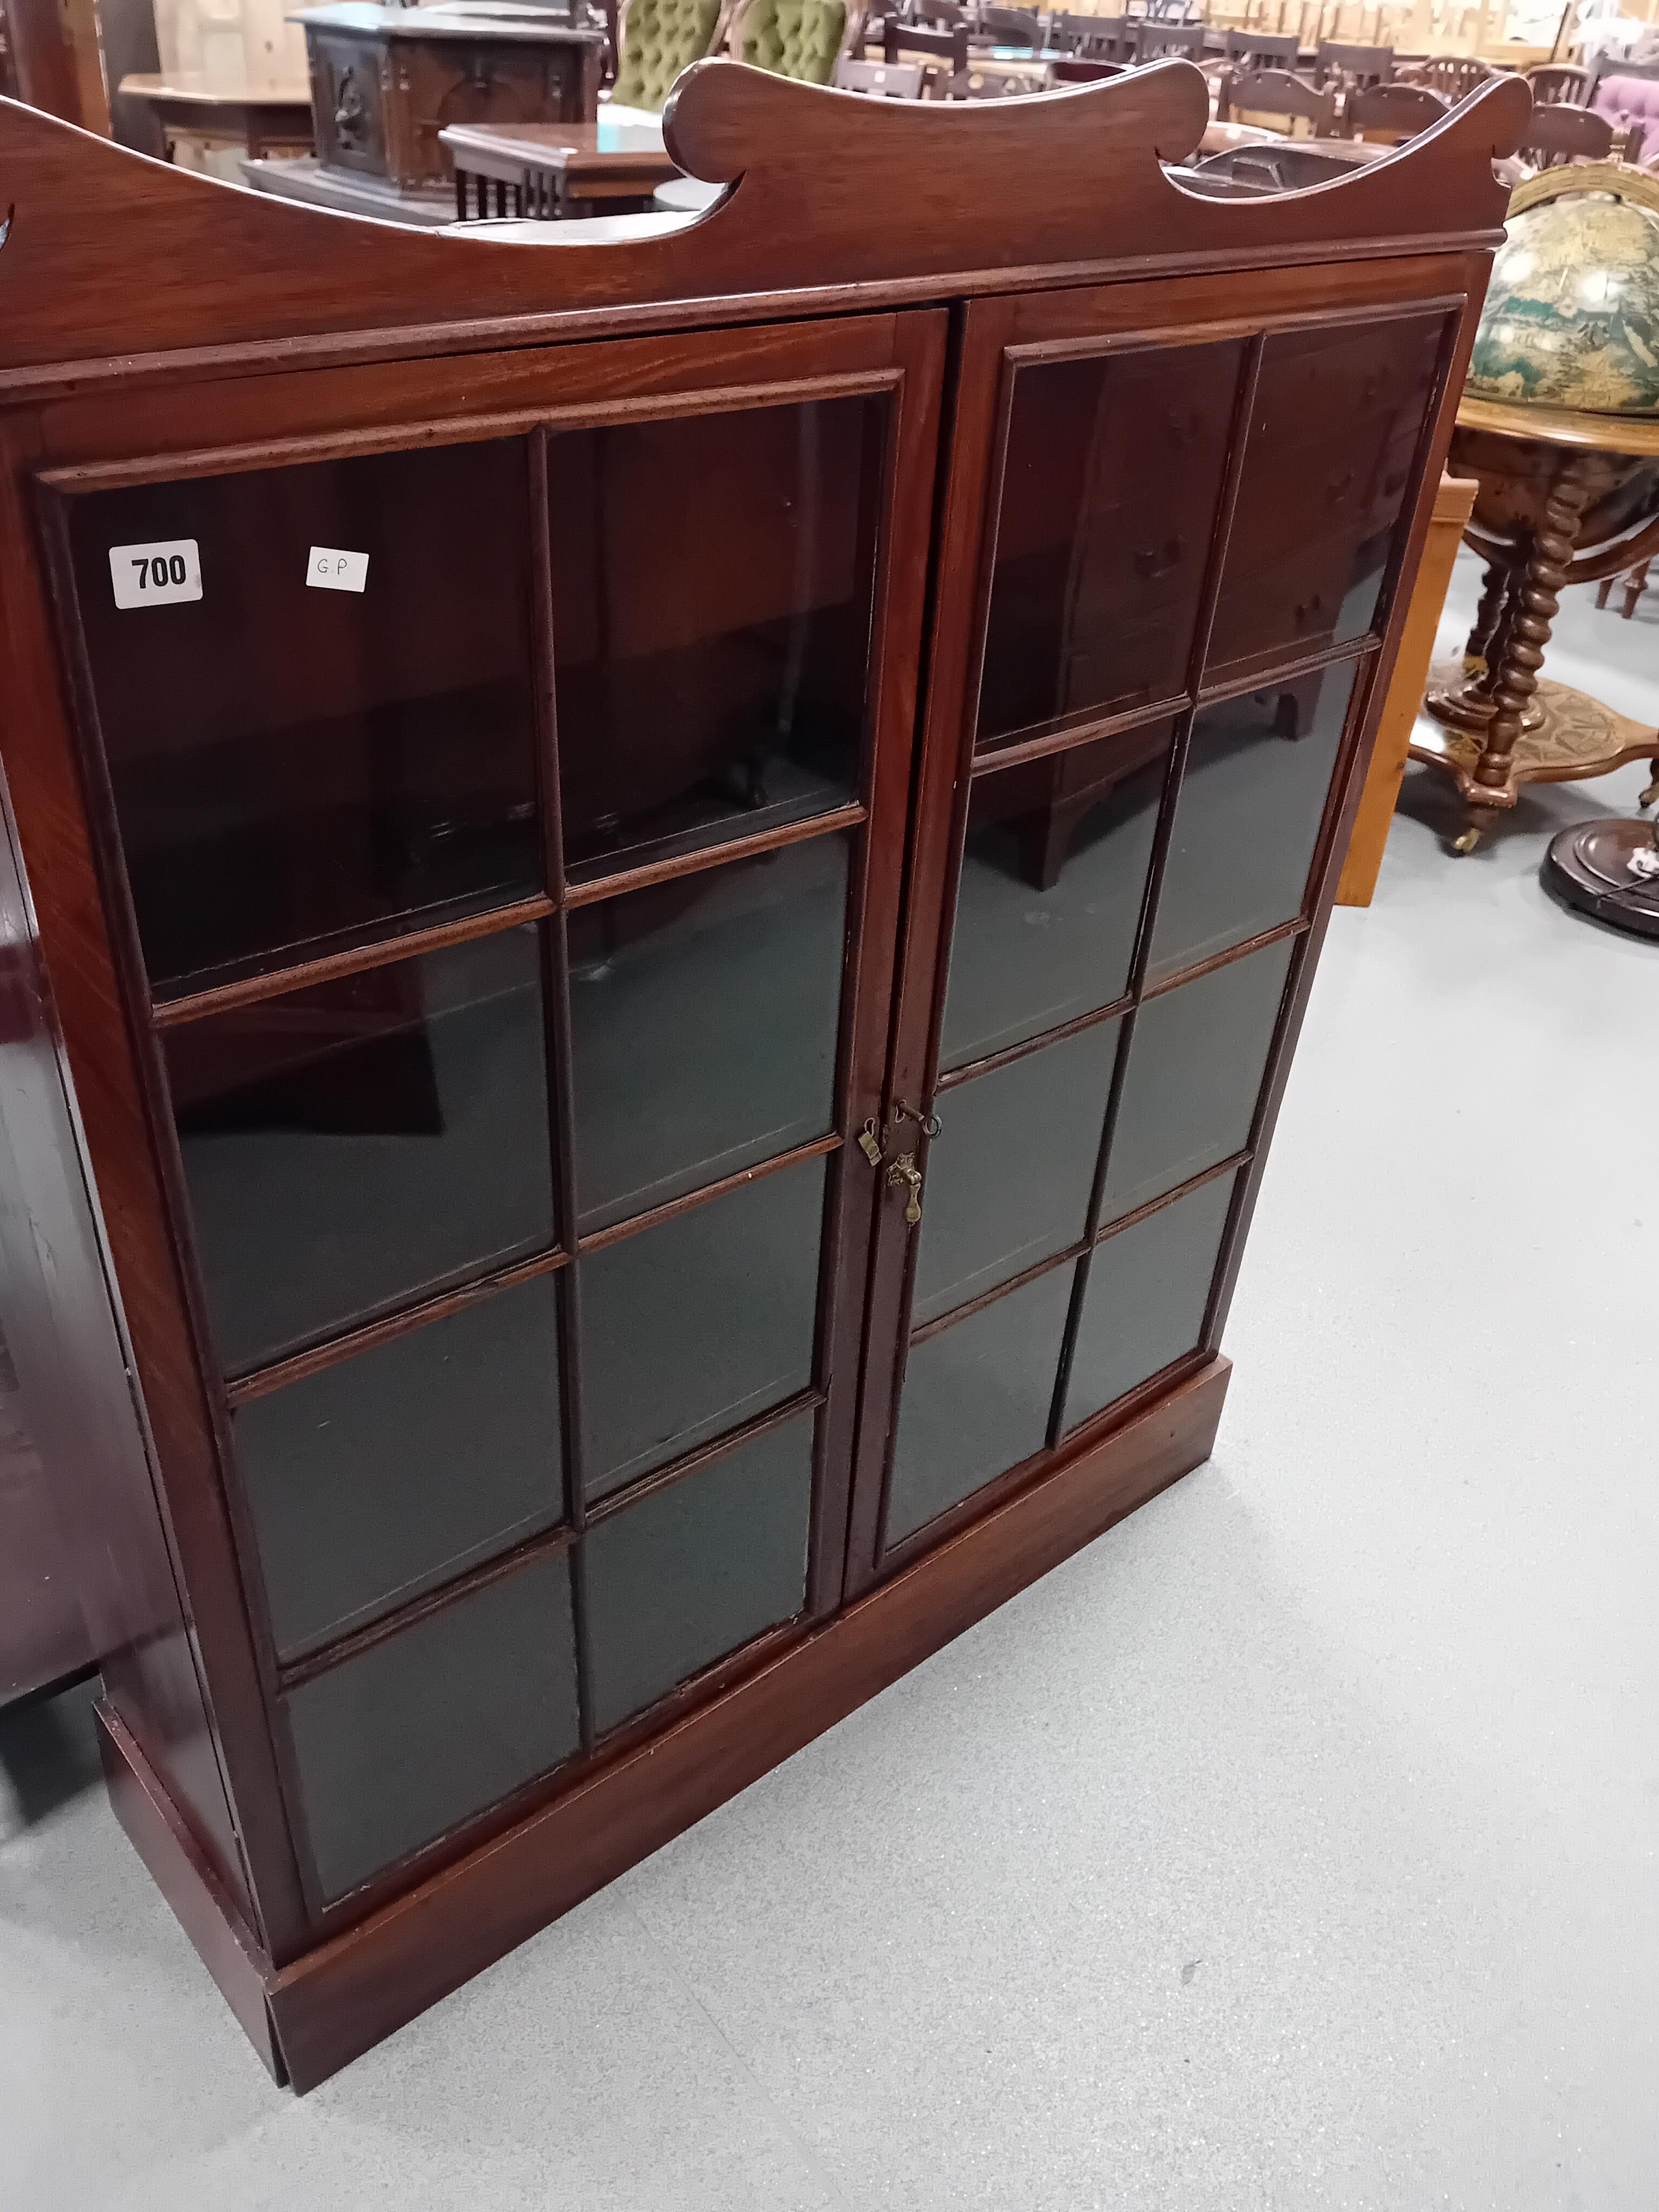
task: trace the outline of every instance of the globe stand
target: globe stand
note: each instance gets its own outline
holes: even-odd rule
[[[1659,846],[1653,824],[1621,817],[1591,821],[1561,830],[1551,842],[1540,871],[1543,883],[1562,902],[1626,933],[1659,943]]]
[[[1540,672],[1562,590],[1571,582],[1595,580],[1642,558],[1659,538],[1659,422],[1481,400],[1464,397],[1449,466],[1479,482],[1474,519],[1464,537],[1488,560],[1482,597],[1462,660],[1435,666],[1424,706],[1444,734],[1419,730],[1410,757],[1451,774],[1469,811],[1454,850],[1471,853],[1498,812],[1514,808],[1523,784],[1597,776],[1647,755],[1655,777],[1643,796],[1644,805],[1659,798],[1659,733]]]

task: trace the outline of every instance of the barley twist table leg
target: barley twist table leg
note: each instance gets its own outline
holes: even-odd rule
[[[1494,562],[1485,571],[1480,599],[1465,648],[1466,672],[1474,676],[1480,672],[1471,664],[1483,663],[1490,667],[1494,638],[1504,605],[1510,576],[1509,567]]]
[[[1468,825],[1455,844],[1460,853],[1473,850],[1494,805],[1514,804],[1513,753],[1532,701],[1589,491],[1589,471],[1583,456],[1565,454],[1547,498],[1541,521],[1505,612],[1491,682],[1494,708],[1473,774]],[[1484,803],[1476,793],[1490,791],[1494,798]]]

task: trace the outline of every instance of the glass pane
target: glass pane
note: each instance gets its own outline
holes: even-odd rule
[[[237,1459],[253,1517],[279,1656],[286,1661],[390,1609],[560,1520],[562,1494],[554,1280],[544,1276],[246,1404],[234,1417]]]
[[[1015,380],[978,717],[981,744],[1084,712],[1104,715],[1181,695],[1186,678],[1243,349],[1242,340],[1141,350],[1022,368]]]
[[[1094,1026],[945,1092],[936,1102],[942,1133],[929,1145],[913,1319],[921,1324],[1034,1265],[1083,1237],[1120,1028],[1116,1019]]]
[[[794,1617],[805,1604],[811,1486],[812,1420],[808,1417],[789,1422],[597,1524],[585,1539],[594,1723],[599,1731],[614,1726],[771,1626]]]
[[[1127,988],[1173,723],[1167,720],[980,777],[974,782],[951,955],[941,1056],[943,1067],[958,1066],[1042,1033],[1120,998]]]
[[[1000,1474],[1039,1450],[1044,1443],[1076,1266],[1064,1264],[910,1348],[906,1367],[886,1515],[886,1544],[895,1544]]]
[[[535,1562],[441,1609],[288,1693],[287,1703],[305,1817],[324,1896],[336,1898],[565,1760],[578,1748],[579,1733],[568,1564],[556,1558]]]
[[[585,1481],[590,1496],[600,1495],[758,1414],[811,1384],[826,1167],[821,1158],[774,1174],[580,1261]]]
[[[522,927],[168,1030],[163,1040],[202,1270],[220,1357],[236,1373],[456,1279],[550,1245],[553,1227],[538,929]]]
[[[1194,719],[1188,757],[1182,778],[1154,927],[1148,980],[1153,983],[1299,915],[1357,673],[1352,661],[1206,709]]]
[[[1137,1014],[1106,1178],[1102,1224],[1118,1218],[1247,1146],[1296,940],[1288,938],[1151,1000]]]
[[[1206,672],[1213,682],[1232,664],[1309,653],[1336,641],[1361,637],[1383,613],[1378,604],[1424,422],[1435,396],[1447,319],[1433,314],[1333,329],[1285,331],[1267,337]]]
[[[605,873],[836,806],[858,796],[887,399],[854,397],[557,434],[549,441],[549,469],[562,802],[567,870],[575,878]]]
[[[820,838],[577,909],[569,918],[580,1228],[586,1233],[651,1208],[831,1131],[849,848],[839,836]]]
[[[1198,1345],[1237,1177],[1221,1177],[1104,1241],[1093,1254],[1066,1393],[1065,1424],[1068,1430],[1086,1420]]]
[[[526,469],[521,441],[447,447],[101,492],[72,501],[70,521],[81,615],[137,922],[150,977],[161,996],[316,951],[321,941],[503,902],[541,888],[529,670]],[[156,602],[140,561],[166,544],[177,574],[194,560],[199,594]],[[315,587],[318,552],[365,560],[359,587]]]

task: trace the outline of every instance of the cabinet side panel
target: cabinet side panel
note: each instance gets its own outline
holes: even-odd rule
[[[44,1473],[48,1510],[83,1623],[81,1655],[102,1665],[107,1693],[235,1898],[247,1901],[240,1856],[153,1487],[150,1466],[86,1181],[7,792],[0,780],[0,1323],[18,1374],[20,1399]]]
[[[74,1674],[88,1664],[90,1649],[68,1556],[66,1538],[34,1438],[3,1328],[10,1301],[9,1268],[0,1284],[0,1706]],[[16,1177],[0,1127],[0,1208],[14,1199]]]

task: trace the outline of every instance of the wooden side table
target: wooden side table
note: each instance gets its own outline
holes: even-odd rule
[[[439,135],[454,165],[455,216],[461,221],[512,216],[552,219],[602,212],[608,215],[649,210],[655,187],[681,174],[667,154],[659,129],[600,120],[596,122],[451,125]]]
[[[312,105],[308,94],[282,95],[246,85],[210,83],[202,73],[181,72],[173,76],[134,73],[121,79],[118,94],[139,100],[152,110],[163,139],[167,160],[173,161],[179,141],[195,142],[204,146],[242,148],[253,159],[270,154],[309,154],[313,142]]]
[[[1364,908],[1371,902],[1394,812],[1407,761],[1458,545],[1469,520],[1477,489],[1476,483],[1442,472],[1410,605],[1337,893],[1337,903]]]

